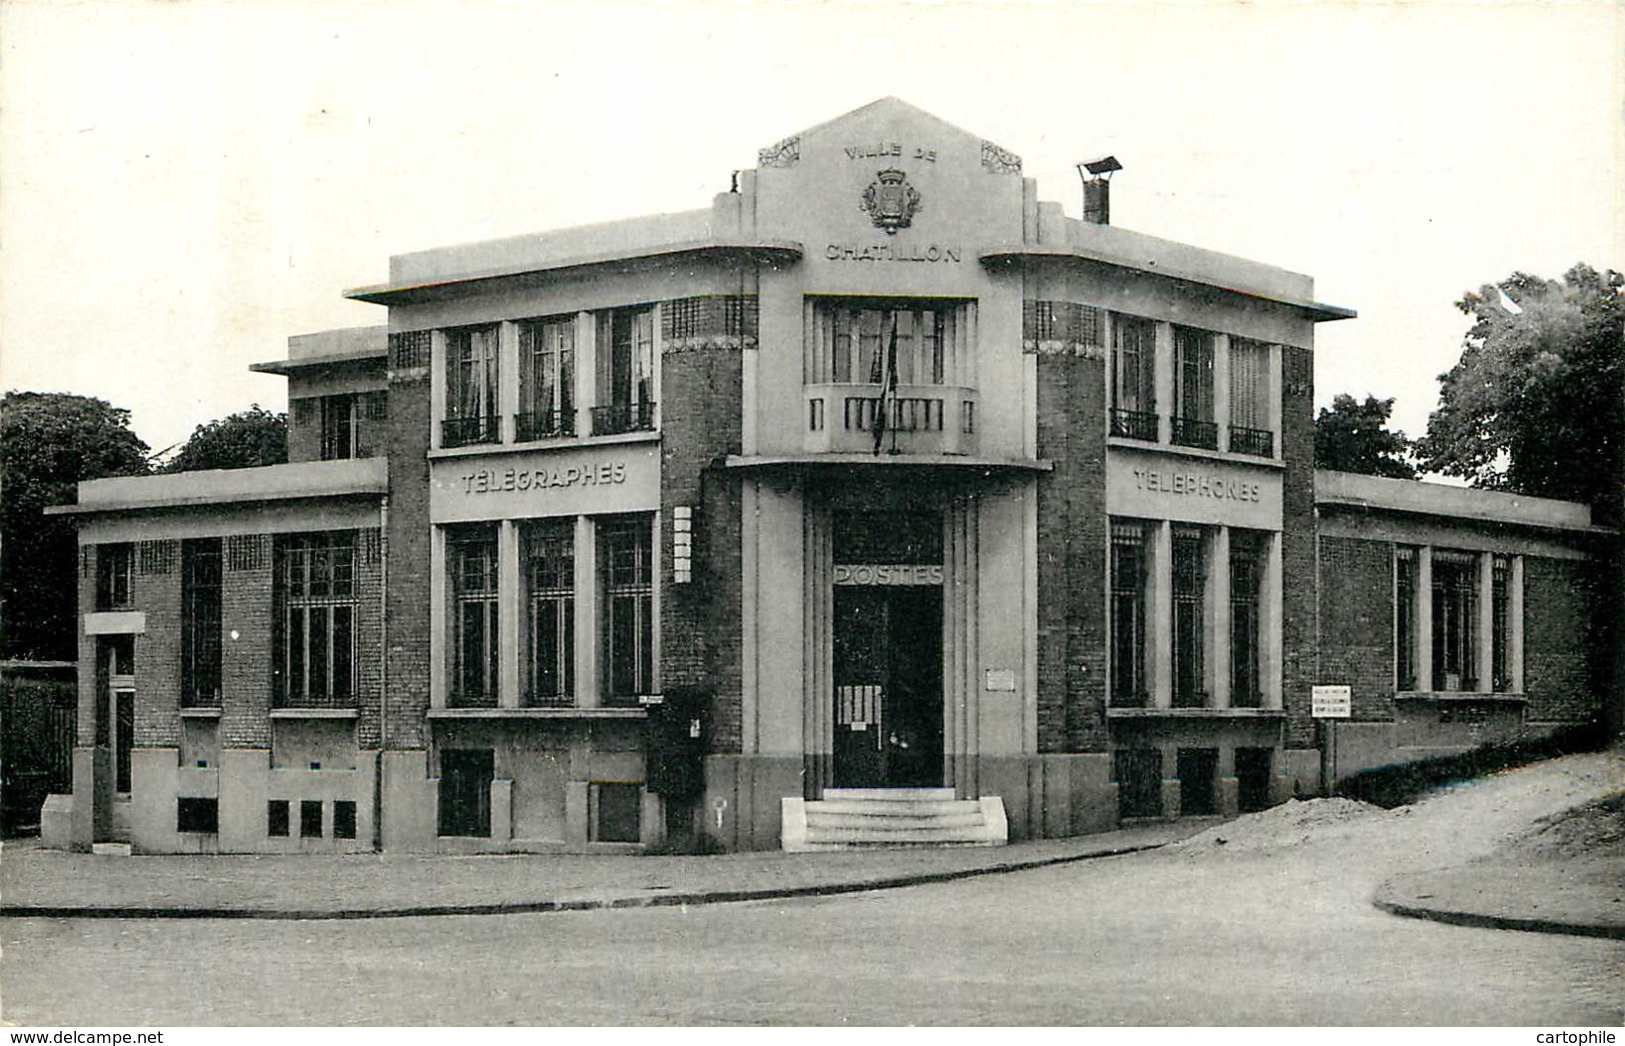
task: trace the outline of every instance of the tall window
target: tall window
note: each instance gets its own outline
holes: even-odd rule
[[[494,524],[454,528],[447,536],[448,560],[451,570],[452,624],[452,691],[449,702],[456,708],[495,708],[497,704],[497,536]]]
[[[1172,441],[1177,444],[1212,449],[1217,449],[1217,427],[1214,422],[1214,359],[1213,336],[1205,331],[1176,326],[1174,330],[1174,398]]]
[[[184,540],[181,547],[182,571],[182,681],[181,704],[188,707],[215,707],[221,702],[222,551],[220,538]]]
[[[1173,649],[1172,654],[1173,680],[1173,704],[1177,707],[1206,707],[1208,696],[1204,688],[1205,657],[1204,628],[1204,601],[1207,573],[1206,541],[1201,529],[1179,527],[1174,530],[1172,554]]]
[[[897,384],[938,385],[949,383],[959,345],[968,332],[968,309],[965,302],[924,301],[892,304],[881,301],[832,300],[815,302],[807,356],[807,381],[814,383],[882,384],[888,382],[893,364],[892,333],[896,332],[895,372]]]
[[[634,704],[638,696],[650,692],[653,685],[653,579],[652,520],[646,517],[607,520],[599,525],[599,574],[603,592],[602,606],[603,694],[606,704]]]
[[[354,531],[337,531],[282,536],[276,546],[277,657],[278,699],[286,707],[351,707],[355,704],[356,624],[358,602],[355,567],[356,539]]]
[[[1260,660],[1262,637],[1260,607],[1267,535],[1233,529],[1230,534],[1230,586],[1231,620],[1230,650],[1231,666],[1231,704],[1236,707],[1262,707],[1262,695]]]
[[[1435,550],[1432,559],[1432,630],[1434,690],[1439,691],[1469,691],[1477,688],[1477,667],[1476,662],[1478,602],[1478,557],[1474,553]]]
[[[1155,323],[1146,319],[1114,313],[1112,329],[1111,370],[1111,435],[1153,441],[1158,440],[1158,419],[1156,413],[1154,376],[1155,364]]]
[[[593,409],[593,434],[651,430],[654,426],[654,312],[651,306],[613,310],[599,314],[598,343],[598,406]]]
[[[358,397],[352,394],[321,396],[321,455],[323,460],[349,459],[358,456],[357,437],[358,433],[357,418]]]
[[[574,625],[575,621],[573,517],[564,519],[539,521],[528,526],[524,532],[525,577],[528,601],[526,704],[537,706],[569,706],[574,704]]]
[[[1266,457],[1274,456],[1273,433],[1269,427],[1268,394],[1269,384],[1269,347],[1262,343],[1233,336],[1230,340],[1230,413],[1229,449],[1234,452]]]
[[[1144,526],[1137,522],[1113,521],[1111,527],[1111,622],[1111,704],[1125,707],[1143,707],[1149,702],[1145,667],[1146,629],[1146,596],[1147,564]]]
[[[129,608],[132,602],[132,587],[133,545],[128,542],[97,545],[97,581],[96,604],[98,610],[105,611]]]
[[[516,433],[519,440],[573,435],[575,431],[574,398],[575,330],[573,317],[564,316],[526,322],[519,325],[520,381],[520,412],[516,419]]]
[[[1418,551],[1415,547],[1401,546],[1396,549],[1395,602],[1396,687],[1401,691],[1413,691],[1418,689],[1418,664],[1416,644],[1416,627],[1418,599]]]
[[[1504,556],[1495,556],[1492,563],[1492,687],[1495,692],[1504,692],[1512,688],[1510,665],[1511,634],[1510,611],[1510,560]]]
[[[500,437],[498,328],[492,325],[451,330],[445,334],[447,371],[446,392],[446,418],[443,425],[442,445],[449,447],[498,441]]]

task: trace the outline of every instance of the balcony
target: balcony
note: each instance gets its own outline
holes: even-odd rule
[[[810,453],[893,453],[915,455],[964,455],[978,452],[976,390],[967,387],[934,385],[900,385],[895,396],[880,397],[874,384],[822,384],[804,386],[805,422],[804,449]]]
[[[619,403],[591,408],[591,434],[595,436],[655,430],[655,404],[652,400],[639,403]]]
[[[1231,426],[1229,432],[1229,443],[1228,448],[1231,452],[1267,458],[1274,457],[1274,435],[1272,431],[1255,429],[1239,426]]]
[[[575,412],[572,408],[558,411],[520,413],[515,415],[515,440],[520,443],[553,438],[572,437],[576,434]]]
[[[1159,419],[1157,413],[1114,408],[1110,412],[1110,432],[1111,436],[1155,442],[1159,440]]]
[[[448,418],[442,422],[442,433],[441,446],[447,448],[500,442],[500,427],[498,417],[493,415],[464,418]]]
[[[1195,419],[1172,416],[1171,442],[1176,445],[1212,450],[1218,450],[1218,427],[1216,423]]]

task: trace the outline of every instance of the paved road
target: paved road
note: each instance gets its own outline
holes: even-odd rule
[[[0,923],[0,1002],[6,1022],[28,1024],[977,1024],[1454,1024],[1579,1026],[1622,1023],[1624,944],[1610,941],[1444,926],[1383,915],[1366,902],[1379,867],[1361,859],[1369,845],[1351,837],[1290,851],[1171,850],[967,881],[827,899],[591,913],[328,922],[9,920]]]

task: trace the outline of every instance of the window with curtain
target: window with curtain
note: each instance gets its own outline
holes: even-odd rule
[[[1159,423],[1156,413],[1155,388],[1155,323],[1151,320],[1113,313],[1111,341],[1111,435],[1153,441],[1159,439]]]
[[[499,441],[501,428],[499,415],[500,375],[498,329],[496,325],[453,329],[446,332],[446,372],[445,419],[442,432],[442,445],[449,447]]]
[[[1230,433],[1229,450],[1267,458],[1274,455],[1274,435],[1270,428],[1270,414],[1268,407],[1269,376],[1268,371],[1270,352],[1267,344],[1233,336],[1230,340]]]
[[[1179,326],[1174,328],[1174,366],[1173,443],[1210,449],[1217,449],[1217,428],[1214,417],[1214,338],[1210,332]]]
[[[575,434],[574,371],[576,362],[574,317],[562,316],[523,322],[518,327],[520,370],[520,412],[516,418],[516,439],[523,440]]]

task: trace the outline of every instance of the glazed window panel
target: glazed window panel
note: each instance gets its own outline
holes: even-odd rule
[[[357,396],[348,394],[321,397],[321,455],[323,460],[349,459],[358,456]]]
[[[599,314],[597,343],[598,405],[593,412],[593,434],[652,430],[654,426],[654,309],[648,306],[610,310]]]
[[[1268,545],[1268,534],[1233,529],[1230,534],[1230,603],[1231,607],[1230,646],[1231,679],[1230,680],[1231,706],[1257,708],[1263,705],[1262,678],[1260,668],[1263,639],[1261,624],[1261,610],[1265,556]]]
[[[1270,350],[1267,344],[1233,336],[1230,340],[1230,433],[1229,450],[1267,458],[1274,455],[1274,435],[1270,428],[1268,393],[1271,386],[1269,371]]]
[[[1149,319],[1113,313],[1111,328],[1111,433],[1115,436],[1156,441],[1159,435],[1155,389],[1155,323]]]
[[[834,300],[815,300],[811,313],[806,359],[806,381],[815,384],[884,384],[894,371],[898,385],[939,385],[956,383],[954,377],[964,362],[970,323],[970,303],[932,300],[913,302]]]
[[[1208,560],[1206,535],[1201,529],[1181,527],[1174,529],[1172,547],[1172,632],[1173,706],[1178,707],[1206,707],[1209,696],[1205,689],[1205,592],[1207,580]]]
[[[325,707],[344,708],[353,706],[356,695],[357,592],[356,587],[356,535],[352,530],[281,536],[276,543],[276,666],[278,702],[285,707]]]
[[[529,523],[523,531],[524,575],[527,592],[528,623],[526,630],[526,705],[545,707],[566,707],[574,704],[575,557],[574,552],[574,518]]]
[[[1432,560],[1432,609],[1433,689],[1440,692],[1473,691],[1478,687],[1478,667],[1477,663],[1479,584],[1478,554],[1443,550],[1434,550]]]
[[[181,701],[182,707],[216,707],[221,703],[222,553],[221,539],[213,538],[182,541]]]
[[[498,547],[495,525],[479,525],[450,529],[447,540],[449,569],[451,573],[452,685],[449,702],[454,707],[497,707],[499,654]]]
[[[1418,586],[1419,556],[1417,547],[1400,546],[1396,549],[1395,572],[1395,620],[1396,688],[1401,691],[1414,691],[1418,689],[1418,658],[1416,644],[1419,591]]]
[[[653,571],[652,518],[646,517],[603,521],[598,528],[599,561],[598,566],[602,595],[601,645],[603,650],[603,699],[609,705],[635,705],[639,696],[653,691]]]
[[[520,413],[516,420],[517,439],[524,440],[573,435],[575,431],[574,369],[576,365],[575,324],[574,317],[562,316],[530,321],[519,324],[520,392]]]
[[[129,542],[97,545],[97,609],[105,611],[129,608],[132,604],[133,547]]]
[[[1210,332],[1179,326],[1174,326],[1174,366],[1173,443],[1209,449],[1217,449],[1217,432],[1214,415],[1214,337]]]
[[[1113,520],[1111,527],[1110,577],[1111,591],[1110,649],[1111,704],[1120,707],[1144,707],[1149,703],[1146,670],[1146,591],[1148,576],[1146,531],[1143,523]]]
[[[500,373],[498,328],[494,325],[449,330],[445,334],[446,360],[445,421],[442,432],[442,445],[449,447],[498,441],[501,432],[498,422]]]

